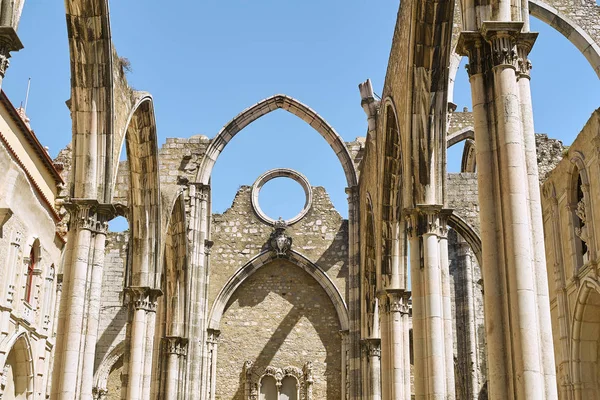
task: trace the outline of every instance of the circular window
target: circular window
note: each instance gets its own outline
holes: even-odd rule
[[[304,205],[301,211],[293,217],[284,220],[288,226],[300,220],[307,213],[311,206],[312,202],[312,191],[308,180],[301,174],[291,169],[283,168],[269,170],[259,177],[255,182],[252,189],[252,205],[257,215],[262,221],[272,225],[276,222],[276,219],[270,217],[264,212],[259,203],[259,197],[261,190],[266,183],[277,178],[289,178],[300,184],[304,192]],[[290,202],[283,201],[279,204],[274,205],[269,205],[269,210],[287,210]],[[278,185],[269,185],[269,191],[276,192],[278,188],[285,190],[286,188],[291,189],[288,182],[282,182]]]

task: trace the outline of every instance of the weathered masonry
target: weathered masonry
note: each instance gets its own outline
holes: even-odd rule
[[[529,19],[532,14],[567,36],[600,77],[600,8],[594,0],[404,0],[400,4],[382,96],[375,96],[369,79],[359,85],[360,103],[367,118],[367,136],[348,143],[316,110],[283,93],[261,100],[234,117],[212,138],[199,135],[158,145],[153,97],[130,87],[112,42],[108,0],[69,0],[65,2],[71,69],[72,143],[53,161],[28,127],[26,116],[0,94],[0,355],[0,399],[247,400],[407,400],[411,399],[600,400],[600,227],[598,205],[600,201],[600,110],[595,111],[570,149],[534,130],[530,89],[531,65],[528,56],[538,35],[530,30]],[[253,182],[244,182],[223,214],[212,212],[212,169],[229,142],[249,124],[278,109],[302,119],[322,136],[343,168],[349,212],[346,219],[335,209],[324,187],[313,187],[302,172],[282,167],[266,171]],[[295,180],[304,189],[304,208],[289,220],[274,219],[261,209],[258,193],[269,180],[282,177]],[[4,78],[11,52],[22,48],[16,32],[23,1],[0,1],[0,76]],[[473,109],[460,112],[452,102],[454,80],[462,57],[467,57]],[[446,148],[464,143],[460,174],[447,174]],[[127,218],[130,229],[111,233],[107,223],[118,216]],[[127,161],[119,161],[125,143]]]

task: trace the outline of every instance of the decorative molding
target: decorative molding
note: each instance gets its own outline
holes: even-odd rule
[[[287,168],[276,168],[263,173],[254,183],[252,187],[251,198],[251,205],[259,219],[264,222],[277,228],[276,224],[281,222],[281,216],[278,222],[265,214],[262,210],[259,203],[259,195],[260,191],[265,184],[273,179],[282,177],[289,178],[297,182],[303,188],[305,195],[305,203],[303,208],[297,215],[290,219],[284,221],[287,226],[294,224],[304,217],[308,212],[312,205],[312,188],[308,180],[305,176],[294,170]]]
[[[126,291],[129,297],[129,303],[133,308],[135,310],[144,310],[148,312],[156,312],[157,306],[157,299],[162,295],[162,291],[158,289],[154,289],[147,287],[127,287]]]
[[[174,336],[168,336],[163,338],[163,342],[164,350],[166,354],[173,354],[179,356],[187,356],[188,343],[188,339],[186,338]]]
[[[287,256],[287,253],[291,248],[293,240],[290,236],[286,234],[287,222],[280,218],[279,220],[274,222],[274,229],[270,236],[268,243],[270,247],[278,258]]]
[[[379,360],[381,357],[381,338],[369,338],[367,339],[363,339],[362,343],[363,349],[367,357],[372,358],[377,357]]]
[[[259,396],[260,386],[262,380],[265,376],[269,376],[275,379],[278,393],[282,385],[283,379],[290,376],[296,379],[299,396],[298,400],[313,400],[313,383],[314,383],[312,362],[307,362],[303,365],[302,369],[294,366],[289,366],[282,368],[268,366],[263,369],[259,369],[252,361],[246,361],[243,366],[243,377],[245,392],[245,400],[258,400]]]
[[[100,203],[96,200],[88,199],[68,199],[64,204],[65,209],[69,212],[70,216],[69,223],[69,229],[86,229],[97,233],[106,234],[108,231],[108,222],[119,214],[115,206],[111,204],[106,204]]]

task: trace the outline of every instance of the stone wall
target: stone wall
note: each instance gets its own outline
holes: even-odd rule
[[[232,275],[253,257],[259,254],[268,241],[272,228],[258,219],[251,206],[251,186],[242,186],[237,193],[231,207],[222,214],[213,214],[211,239],[214,243],[211,251],[210,268],[209,310],[218,293]],[[286,233],[292,237],[293,241],[292,249],[302,254],[322,268],[338,288],[345,299],[347,293],[346,280],[348,272],[347,262],[348,258],[347,249],[348,236],[347,229],[347,220],[343,219],[335,209],[323,187],[313,187],[313,203],[311,208],[303,219],[287,228]]]
[[[262,267],[244,282],[229,301],[222,320],[218,351],[216,399],[245,400],[241,379],[244,363],[251,360],[257,372],[269,366],[280,368],[291,366],[301,369],[306,362],[312,362],[314,379],[313,399],[341,399],[341,339],[339,333],[340,327],[336,312],[326,292],[308,273],[286,260],[276,260]]]

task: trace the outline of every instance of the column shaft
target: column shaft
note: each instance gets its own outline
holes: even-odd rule
[[[529,75],[522,73],[518,81],[518,86],[520,100],[527,173],[533,256],[534,254],[535,286],[537,294],[537,299],[541,349],[552,348],[553,343],[550,307],[550,301],[546,263],[543,220],[541,202],[539,177],[531,95]],[[542,351],[542,368],[546,399],[555,399],[557,395],[556,388],[557,383],[556,376],[554,351]],[[523,51],[522,56],[524,68],[528,74],[529,66],[527,55],[528,51]]]
[[[417,232],[417,226],[415,218],[411,219],[410,236],[409,234],[410,251],[411,284],[412,294],[413,318],[413,343],[414,365],[414,387],[416,400],[424,400],[427,398],[426,393],[426,379],[427,371],[425,347],[425,328],[423,325],[423,320],[425,304],[424,303],[422,282],[421,253],[420,239]]]
[[[427,354],[427,399],[444,399],[446,391],[446,369],[444,343],[444,328],[442,308],[442,291],[441,284],[442,280],[439,262],[439,252],[438,239],[436,235],[432,233],[426,233],[423,235],[424,257],[424,305],[425,347]]]
[[[450,277],[448,255],[448,250],[447,227],[445,218],[441,218],[440,227],[441,234],[439,238],[439,243],[440,265],[442,281],[442,297],[444,333],[445,366],[446,374],[446,382],[447,400],[455,399],[454,351],[453,323],[452,308],[452,302],[450,284]]]
[[[85,348],[81,381],[81,398],[91,398],[94,379],[95,350],[97,341],[100,312],[100,305],[102,289],[102,284],[106,235],[103,231],[95,234],[94,242],[91,283],[90,286],[90,294],[87,311],[88,315],[87,322],[87,327],[85,337]]]

